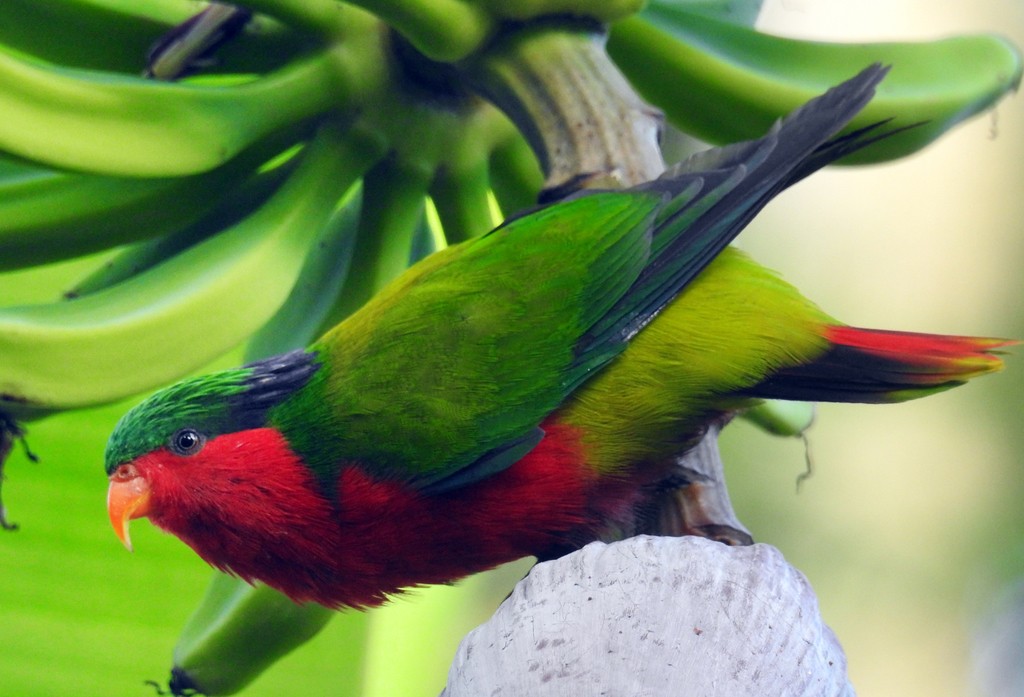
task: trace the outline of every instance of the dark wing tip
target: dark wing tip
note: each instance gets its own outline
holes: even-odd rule
[[[832,87],[777,120],[764,136],[751,140],[739,142],[698,152],[668,168],[656,179],[636,188],[659,191],[674,195],[695,176],[712,171],[727,171],[748,162],[753,158],[762,159],[768,156],[781,140],[791,149],[812,149],[840,130],[871,101],[878,86],[892,67],[874,62],[846,81]],[[850,140],[849,153],[869,143],[854,138]],[[822,132],[820,124],[835,127],[829,132]]]

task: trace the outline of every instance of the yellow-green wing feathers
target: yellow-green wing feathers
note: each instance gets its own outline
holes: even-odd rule
[[[761,266],[734,248],[725,249],[643,332],[639,332],[611,369],[605,370],[574,393],[559,412],[559,417],[582,432],[593,468],[606,472],[684,452],[708,418],[723,410],[749,405],[751,400],[721,398],[723,394],[748,388],[779,368],[809,362],[829,348],[821,328],[834,321],[773,272]]]

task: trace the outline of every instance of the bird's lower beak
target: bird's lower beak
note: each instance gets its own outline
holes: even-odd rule
[[[137,471],[136,467],[129,463],[118,467],[110,476],[110,485],[108,490],[107,503],[108,512],[114,531],[128,550],[132,551],[129,529],[129,520],[149,515],[150,492],[149,481]]]

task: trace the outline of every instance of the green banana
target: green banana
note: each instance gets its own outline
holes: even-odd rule
[[[353,3],[379,17],[389,26],[395,29],[424,55],[436,61],[453,62],[463,59],[481,47],[497,28],[496,18],[481,3],[469,2],[462,0],[359,0]],[[283,5],[301,2],[305,0],[273,0],[273,4]],[[260,5],[268,4],[266,0],[259,0]]]
[[[0,149],[50,166],[123,176],[158,177],[193,174],[217,167],[260,140],[337,106],[344,97],[343,72],[329,53],[320,53],[297,61],[266,76],[238,84],[203,84],[163,83],[117,74],[61,68],[25,60],[0,47]]]
[[[22,159],[7,155],[0,154],[0,186],[10,181],[16,181],[25,178],[31,178],[37,176],[42,168]]]
[[[318,604],[298,605],[275,590],[262,585],[252,586],[238,579],[218,572],[214,575],[200,604],[188,620],[175,647],[169,687],[173,695],[187,694],[224,695],[236,692],[252,681],[268,666],[318,633],[336,614],[332,611]],[[366,623],[361,614],[353,613],[359,622]]]
[[[201,366],[243,340],[274,314],[290,292],[305,260],[310,241],[325,223],[338,198],[380,153],[376,148],[348,140],[335,124],[320,128],[293,175],[270,200],[249,218],[165,262],[118,285],[75,300],[0,309],[0,410],[21,419],[59,410],[112,401],[165,383]]]
[[[873,61],[894,66],[873,100],[850,125],[853,129],[893,117],[892,125],[922,124],[858,152],[848,162],[873,162],[900,157],[920,149],[959,122],[987,108],[1020,82],[1022,71],[1021,56],[1008,41],[993,35],[971,35],[920,43],[832,44],[775,37],[740,26],[676,9],[670,34],[635,16],[612,25],[608,45],[609,53],[644,98],[664,109],[669,119],[680,129],[714,143],[749,139],[763,132],[778,117]]]
[[[436,208],[447,243],[454,244],[483,234],[500,222],[493,219],[490,203],[490,192],[487,159],[482,160],[468,167],[456,169],[452,167],[443,168],[439,170],[430,188],[430,195]]]
[[[810,428],[815,418],[816,410],[814,403],[773,400],[769,400],[741,412],[739,416],[770,434],[785,437],[800,437]]]
[[[7,175],[0,167],[0,270],[19,268],[73,257],[140,240],[162,236],[196,221],[217,205],[270,158],[294,143],[300,134],[282,132],[210,172],[187,177],[151,179],[109,176],[56,170],[20,163],[0,155],[0,164],[9,163]]]
[[[585,4],[575,0],[520,0],[514,3],[503,0],[489,0],[482,2],[466,2],[462,0],[358,0],[353,3],[374,13],[399,32],[424,55],[435,61],[457,62],[480,50],[508,21],[519,22],[556,17],[576,17],[587,23],[615,21],[636,12],[643,4],[642,0],[592,0]],[[273,0],[273,4],[286,5],[300,0]],[[260,6],[268,6],[267,0],[260,0]]]
[[[523,137],[517,134],[502,143],[491,153],[489,178],[493,191],[503,215],[507,217],[521,210],[537,204],[539,194],[544,184],[544,178],[537,158]]]
[[[65,298],[72,299],[91,294],[118,284],[167,260],[249,217],[273,195],[294,169],[298,158],[293,158],[278,166],[260,172],[234,190],[226,194],[213,210],[192,224],[158,238],[138,242],[125,247],[64,293]]]
[[[359,308],[390,280],[407,268],[411,253],[412,243],[424,221],[425,196],[431,172],[418,167],[410,167],[396,161],[395,157],[386,157],[364,175],[360,216],[355,242],[348,273],[340,293],[324,320],[325,327],[332,326]]]
[[[325,320],[342,288],[347,277],[355,241],[361,206],[361,191],[358,184],[340,208],[335,211],[312,243],[310,252],[292,292],[274,316],[255,333],[247,345],[246,360],[255,360],[306,346],[323,332]]]
[[[378,286],[407,263],[411,239],[431,239],[422,212],[425,178],[398,166],[391,159],[380,162],[366,177],[366,186],[377,202],[363,213],[360,192],[356,192],[335,214],[316,240],[293,292],[275,316],[258,331],[247,347],[247,357],[253,359],[304,345],[323,330],[324,315],[335,297],[345,308],[353,305],[353,283],[345,284],[347,260],[352,255],[357,225],[363,238],[362,259],[373,261],[373,268],[361,268]],[[297,606],[282,595],[263,587],[250,587],[240,581],[217,573],[200,606],[189,620],[176,647],[169,687],[174,695],[193,690],[210,695],[230,694],[245,686],[278,658],[308,640],[335,614],[318,605]],[[350,680],[359,681],[362,650],[370,616],[350,612],[337,620],[345,623],[346,645],[353,654],[344,661],[353,668],[344,672]],[[382,248],[389,251],[378,256],[376,252]],[[381,266],[380,259],[391,261]]]
[[[413,235],[410,246],[408,266],[412,266],[421,260],[447,246],[445,233],[441,226],[440,220],[432,200],[428,198],[425,203],[425,214]]]

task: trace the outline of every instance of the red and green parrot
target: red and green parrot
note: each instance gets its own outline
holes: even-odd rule
[[[247,580],[266,582],[294,599],[338,607],[372,607],[411,586],[448,582],[522,556],[554,557],[630,524],[663,487],[674,459],[698,442],[710,421],[766,398],[876,403],[907,400],[946,389],[1003,366],[994,352],[1009,341],[868,330],[844,325],[827,315],[780,278],[728,244],[773,196],[818,168],[878,138],[883,125],[835,137],[871,98],[886,69],[874,66],[795,111],[760,139],[698,154],[652,182],[627,190],[590,192],[522,214],[484,236],[437,252],[411,268],[364,306],[309,347],[235,369],[183,381],[151,396],[122,417],[107,445],[108,509],[116,533],[129,545],[127,521],[144,516],[190,545],[207,563]]]

